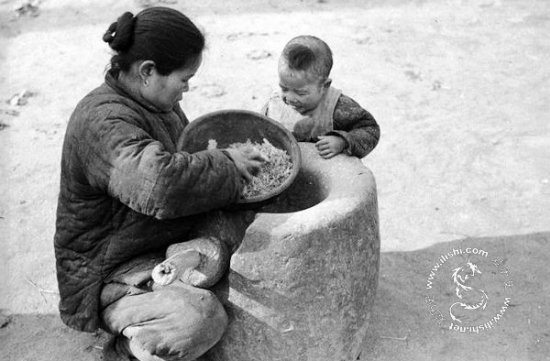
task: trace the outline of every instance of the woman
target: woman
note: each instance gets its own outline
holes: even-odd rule
[[[70,327],[91,332],[101,327],[117,336],[106,346],[105,359],[129,359],[131,354],[141,360],[191,360],[203,353],[219,340],[227,323],[227,317],[220,303],[210,291],[178,285],[153,290],[149,286],[150,266],[159,260],[150,255],[156,252],[161,256],[168,245],[188,239],[193,225],[200,220],[202,213],[229,205],[238,199],[243,187],[243,178],[248,180],[263,162],[259,153],[244,154],[236,150],[211,150],[190,154],[176,150],[176,143],[188,121],[178,103],[200,65],[204,42],[204,36],[187,17],[175,10],[157,7],[145,9],[135,16],[127,12],[111,25],[103,38],[115,52],[103,84],[82,99],[71,116],[63,146],[60,192],[58,203],[55,242],[61,318]]]

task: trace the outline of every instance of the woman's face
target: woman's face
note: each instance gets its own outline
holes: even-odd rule
[[[195,61],[185,67],[175,70],[167,75],[160,75],[154,67],[151,73],[147,80],[147,86],[142,87],[142,96],[156,107],[163,111],[171,111],[176,104],[182,100],[182,94],[189,90],[189,81],[195,74],[200,66],[203,58],[199,55]]]

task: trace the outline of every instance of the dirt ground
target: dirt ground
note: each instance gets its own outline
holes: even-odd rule
[[[38,6],[22,8],[16,17],[16,1],[0,0],[0,236],[1,245],[0,342],[3,360],[100,360],[100,349],[104,335],[79,333],[63,326],[58,317],[53,239],[61,147],[65,126],[77,101],[101,82],[110,54],[101,37],[107,26],[126,10],[135,12],[151,3],[170,6],[185,12],[204,30],[209,44],[204,64],[181,104],[190,119],[213,110],[232,108],[259,110],[267,97],[277,86],[276,59],[285,42],[297,34],[319,35],[332,47],[334,55],[333,84],[367,108],[381,125],[382,137],[378,147],[362,161],[373,171],[377,181],[382,248],[380,282],[369,335],[360,360],[545,360],[550,352],[550,289],[547,259],[550,255],[550,40],[550,2],[543,0],[388,0],[323,0],[199,1],[167,0],[82,1],[58,0],[28,1]],[[490,254],[485,266],[499,258],[509,273],[502,275],[510,303],[495,327],[478,333],[453,331],[432,320],[427,302],[427,278],[441,254],[468,247],[482,249]],[[433,297],[452,297],[452,292]]]

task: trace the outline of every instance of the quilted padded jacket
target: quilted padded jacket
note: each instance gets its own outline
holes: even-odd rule
[[[169,244],[182,241],[200,213],[228,205],[236,201],[242,190],[242,183],[237,169],[226,153],[220,150],[203,151],[192,154],[176,149],[179,138],[188,121],[178,104],[171,112],[161,112],[149,105],[141,103],[108,72],[104,83],[82,99],[71,116],[66,133],[62,152],[60,190],[58,201],[55,237],[54,241],[58,284],[60,295],[59,309],[62,320],[69,326],[79,330],[92,332],[101,326],[99,314],[99,299],[103,281],[116,266],[138,255],[166,248]]]

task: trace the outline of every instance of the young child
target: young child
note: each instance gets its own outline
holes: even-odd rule
[[[263,114],[282,123],[286,128],[290,130],[298,141],[314,142],[319,153],[322,157],[328,159],[342,152],[362,158],[372,151],[378,142],[380,134],[379,126],[373,116],[352,99],[330,85],[332,81],[329,77],[333,62],[332,53],[328,45],[316,36],[297,36],[289,41],[284,48],[279,60],[278,69],[280,91],[273,95],[261,110]]]

